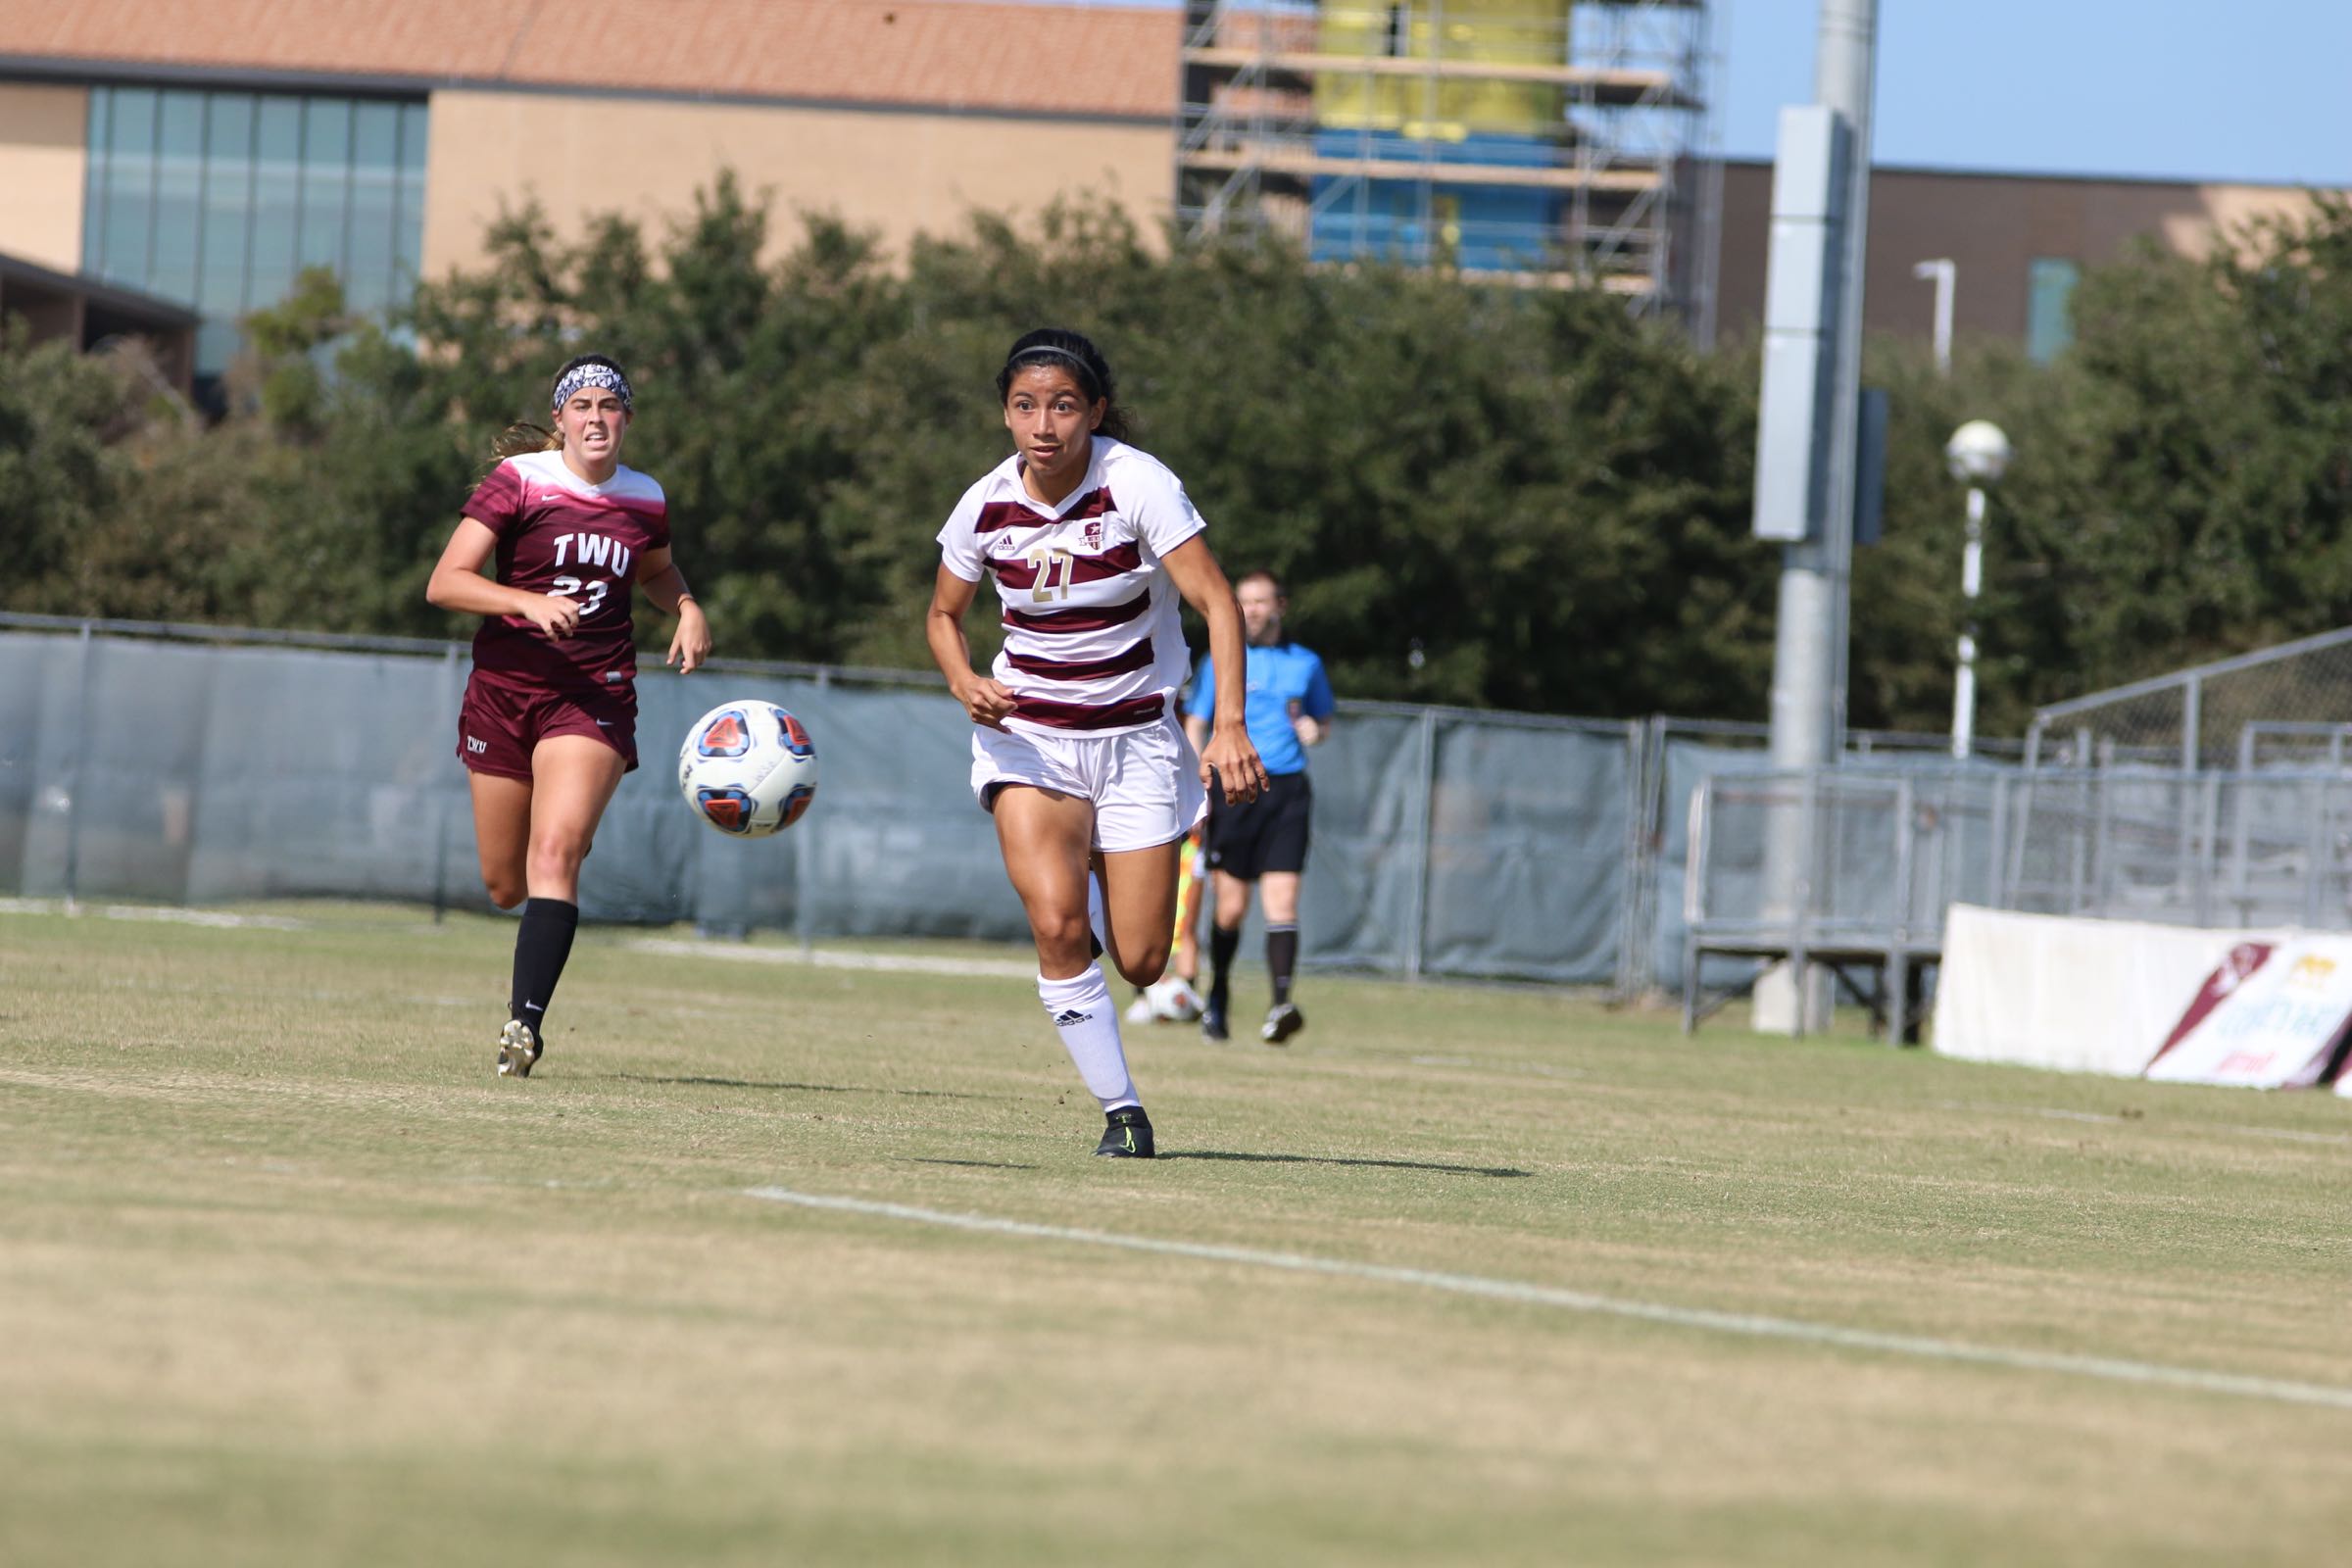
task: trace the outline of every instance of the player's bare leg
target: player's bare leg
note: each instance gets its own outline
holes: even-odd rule
[[[527,1077],[545,1050],[545,1015],[570,952],[578,918],[578,874],[604,810],[625,770],[625,761],[616,750],[587,736],[562,735],[541,740],[532,753],[533,781],[528,788],[529,817],[521,852],[524,910],[516,938],[510,1018],[501,1035],[497,1068],[502,1076]],[[512,845],[501,843],[502,854],[512,857]]]
[[[1007,873],[1029,918],[1039,957],[1039,996],[1075,1066],[1105,1113],[1106,1128],[1096,1153],[1148,1158],[1153,1153],[1152,1131],[1135,1091],[1124,1054],[1117,1010],[1093,951],[1088,909],[1094,808],[1090,801],[1034,786],[1014,785],[999,790],[992,807]],[[1116,885],[1105,883],[1113,944],[1120,919]],[[1172,913],[1162,913],[1159,928],[1163,940]]]

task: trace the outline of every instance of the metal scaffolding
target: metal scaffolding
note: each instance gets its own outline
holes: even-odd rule
[[[1710,0],[1432,0],[1385,6],[1357,0],[1187,0],[1174,179],[1179,225],[1195,235],[1248,223],[1288,233],[1321,262],[1385,260],[1508,281],[1609,289],[1645,309],[1678,311],[1702,340],[1711,336],[1720,172],[1708,104]]]

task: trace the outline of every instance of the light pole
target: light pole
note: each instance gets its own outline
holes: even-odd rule
[[[1933,337],[1935,363],[1939,374],[1948,376],[1950,369],[1954,296],[1956,288],[1956,263],[1949,258],[1921,261],[1913,269],[1915,278],[1934,281],[1936,285]]]
[[[1963,760],[1971,754],[1975,716],[1977,637],[1976,604],[1981,592],[1984,521],[1986,508],[1985,489],[2000,480],[2014,453],[2010,442],[1997,425],[1983,419],[1966,421],[1949,440],[1944,450],[1949,473],[1968,487],[1962,587],[1967,612],[1958,641],[1951,756]]]

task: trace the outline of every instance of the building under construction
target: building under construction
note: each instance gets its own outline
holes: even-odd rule
[[[1704,337],[1711,327],[1716,193],[1705,78],[1709,50],[1708,0],[1442,0],[1387,5],[1354,0],[1187,0],[1176,173],[1178,220],[1194,233],[1249,222],[1297,236],[1319,262],[1382,260],[1531,282],[1593,285],[1627,295],[1645,308],[1679,310]]]

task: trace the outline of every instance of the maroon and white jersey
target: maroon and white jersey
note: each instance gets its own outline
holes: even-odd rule
[[[1006,727],[1041,733],[1114,734],[1156,723],[1189,672],[1176,593],[1160,560],[1205,527],[1175,475],[1155,459],[1134,447],[1097,434],[1085,478],[1056,508],[1028,497],[1017,453],[966,491],[938,536],[946,568],[969,582],[992,573],[1000,594],[1005,637],[991,673],[1017,699]]]
[[[579,601],[580,616],[573,636],[554,642],[524,616],[487,616],[473,643],[475,670],[516,684],[562,688],[588,685],[604,691],[628,684],[634,677],[633,587],[643,555],[670,544],[665,498],[654,479],[623,465],[603,484],[590,484],[571,471],[556,450],[508,458],[485,477],[461,511],[496,534],[496,578],[501,584],[535,593],[564,595]]]

